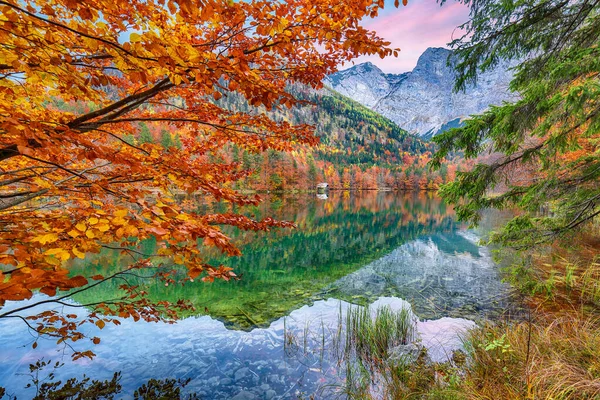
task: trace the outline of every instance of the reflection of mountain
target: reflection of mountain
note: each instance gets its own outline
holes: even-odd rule
[[[207,316],[186,318],[175,324],[136,322],[124,319],[119,327],[109,323],[102,331],[93,326],[88,328],[92,334],[101,338],[100,344],[92,349],[97,355],[92,362],[85,361],[85,373],[95,379],[108,379],[116,371],[123,371],[122,384],[126,393],[130,393],[142,383],[154,378],[192,378],[187,390],[194,392],[204,399],[299,399],[298,389],[308,395],[318,392],[318,399],[340,399],[339,387],[343,384],[344,368],[339,366],[332,334],[337,331],[340,310],[345,316],[350,303],[332,299],[304,306],[273,322],[267,327],[246,332],[230,330],[221,322]],[[30,379],[28,364],[38,358],[56,359],[57,349],[54,340],[40,341],[39,347],[34,352],[23,342],[29,338],[25,324],[15,324],[11,321],[0,321],[0,382],[20,398],[31,398],[33,389],[23,389]],[[419,338],[434,361],[445,361],[452,350],[462,346],[458,335],[475,325],[472,321],[461,319],[442,318],[434,321],[419,321],[416,325]],[[81,362],[73,362],[67,357],[62,368],[56,370],[56,380],[64,381],[71,377],[80,377],[83,372]],[[386,305],[396,310],[409,307],[401,298],[382,298],[373,304],[373,309]],[[285,347],[287,333],[298,339],[296,352]],[[79,341],[72,344],[79,350],[87,349],[89,341]],[[306,336],[306,349],[303,343]]]
[[[473,319],[499,307],[498,302],[505,300],[508,288],[501,283],[498,271],[487,249],[478,247],[474,242],[477,238],[469,231],[437,234],[404,244],[392,252],[334,283],[332,294],[350,297],[366,293],[375,297],[392,294],[407,299],[413,306],[418,314],[425,317],[456,316],[466,316]]]
[[[459,232],[454,232],[446,234],[439,234],[433,235],[427,238],[442,252],[447,254],[464,253],[469,253],[473,258],[478,258],[482,256],[481,252],[483,249],[476,245],[477,237],[475,236],[472,241],[468,239],[463,232],[467,231],[461,231]]]
[[[173,324],[136,322],[126,318],[119,327],[109,323],[101,331],[94,325],[84,325],[87,335],[101,337],[101,343],[92,349],[98,356],[86,365],[86,373],[96,379],[107,379],[116,371],[123,371],[122,384],[127,391],[152,378],[193,378],[187,388],[209,399],[280,398],[298,398],[297,389],[310,393],[328,386],[335,388],[343,374],[338,363],[321,354],[322,332],[335,332],[338,312],[352,303],[370,303],[381,296],[407,298],[418,318],[435,319],[416,323],[420,338],[434,360],[440,360],[459,344],[456,334],[460,329],[473,326],[469,320],[447,318],[448,316],[477,318],[494,308],[493,297],[502,295],[504,289],[487,249],[478,247],[476,233],[463,230],[454,222],[453,214],[438,198],[424,194],[397,195],[392,193],[334,193],[325,201],[304,195],[281,198],[273,197],[261,205],[244,211],[259,218],[269,215],[298,222],[298,229],[257,234],[230,232],[245,254],[240,258],[227,260],[244,278],[237,282],[196,283],[165,288],[162,284],[141,282],[158,299],[190,299],[201,313],[207,308],[211,316],[192,316]],[[39,358],[56,360],[57,349],[55,340],[38,340],[39,346],[34,350],[23,344],[30,339],[25,326],[0,320],[0,382],[8,382],[21,399],[30,393],[20,391],[29,379],[27,365]],[[74,267],[90,275],[113,271],[126,265],[131,260],[113,253],[107,253]],[[119,281],[75,296],[79,304],[117,297]],[[57,379],[82,375],[82,362],[65,361],[65,366],[58,372]],[[298,352],[291,358],[284,347],[284,315],[286,331],[295,334]],[[402,299],[378,299],[397,308],[407,305]],[[72,344],[77,350],[88,349],[91,342],[82,340]],[[262,327],[245,332],[230,327],[248,328],[258,325]],[[145,251],[152,252],[152,243],[147,242]],[[318,398],[328,398],[321,391]],[[338,391],[331,398],[339,398]],[[305,342],[309,351],[302,349]]]
[[[190,299],[201,313],[207,308],[211,316],[217,317],[230,326],[246,329],[257,325],[262,326],[296,308],[327,296],[324,289],[337,280],[391,251],[403,243],[421,236],[442,232],[450,232],[456,229],[452,211],[443,204],[440,199],[423,193],[403,195],[382,192],[348,193],[332,192],[330,198],[324,201],[308,195],[298,195],[284,198],[272,197],[259,206],[245,210],[259,218],[270,215],[281,220],[294,220],[299,228],[289,231],[275,231],[266,233],[230,232],[234,242],[238,243],[243,253],[243,257],[227,259],[210,252],[213,263],[223,263],[233,267],[243,278],[237,282],[189,283],[182,287],[153,285],[150,291],[156,299]],[[77,297],[78,302],[114,297],[118,283]],[[88,264],[84,268],[87,274],[106,273],[101,267],[94,267]],[[119,261],[107,258],[100,265],[117,268]]]

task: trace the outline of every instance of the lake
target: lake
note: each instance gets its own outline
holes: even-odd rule
[[[76,342],[73,347],[79,350],[91,348],[97,355],[93,360],[70,361],[70,349],[58,345],[52,340],[39,340],[37,349],[31,349],[35,337],[19,320],[0,320],[0,385],[19,398],[32,398],[36,391],[23,388],[30,381],[29,364],[41,358],[65,363],[54,372],[58,380],[86,375],[96,379],[110,379],[116,370],[122,373],[123,398],[129,398],[134,389],[152,378],[192,378],[185,389],[207,399],[298,399],[314,394],[316,398],[343,398],[344,372],[332,355],[331,340],[343,314],[353,305],[386,305],[394,309],[410,308],[415,317],[415,328],[433,360],[442,361],[461,345],[460,336],[477,321],[498,316],[508,306],[507,289],[488,248],[479,246],[481,231],[468,229],[456,221],[453,210],[432,193],[350,192],[333,192],[325,199],[312,194],[268,195],[263,203],[240,211],[258,218],[268,216],[296,222],[298,228],[259,233],[228,231],[244,254],[229,260],[208,250],[210,261],[232,266],[241,277],[240,281],[207,283],[195,282],[180,286],[152,283],[148,286],[154,300],[190,299],[197,311],[186,314],[175,324],[136,322],[124,319],[119,327],[110,324],[101,330],[94,326],[83,326],[85,333],[102,338],[99,345]],[[73,269],[90,275],[114,271],[131,261],[126,255],[106,252],[73,265]],[[111,282],[73,297],[72,304],[83,304],[119,296],[119,282]],[[221,211],[227,205],[198,203],[198,207]],[[8,302],[5,309],[22,305]],[[153,243],[148,242],[143,245],[151,252]],[[34,302],[45,296],[35,295]],[[485,222],[493,227],[494,219]]]

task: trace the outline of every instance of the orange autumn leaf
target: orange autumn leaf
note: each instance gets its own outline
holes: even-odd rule
[[[137,262],[127,268],[154,270],[157,265],[172,264],[193,279],[201,276],[206,281],[236,277],[228,267],[207,265],[203,243],[214,246],[226,254],[239,256],[239,250],[219,226],[226,225],[246,230],[263,230],[294,225],[269,219],[259,221],[235,213],[208,214],[178,200],[183,193],[197,194],[238,206],[258,204],[260,198],[233,190],[235,182],[249,175],[235,163],[217,156],[224,146],[236,146],[253,154],[269,150],[286,151],[319,144],[312,126],[273,119],[266,114],[231,110],[220,104],[230,96],[239,96],[252,105],[267,108],[292,107],[300,102],[286,90],[291,83],[319,89],[324,78],[360,55],[391,56],[397,49],[361,25],[364,18],[377,15],[384,2],[351,2],[339,0],[292,0],[283,2],[215,0],[207,6],[181,1],[133,0],[129,1],[9,0],[0,2],[0,199],[0,263],[15,267],[0,274],[0,309],[7,300],[25,300],[38,291],[50,296],[62,291],[100,284],[105,279],[90,268],[91,284],[85,276],[72,276],[71,265],[89,254],[97,254],[106,248],[135,253]],[[96,306],[99,313],[150,320],[163,318],[151,305],[129,290],[126,303]],[[157,254],[142,254],[139,244],[145,239],[156,239]],[[47,315],[44,324],[59,324],[60,315]],[[157,143],[153,135],[165,131],[165,143]],[[74,332],[60,334],[74,341],[83,338]],[[173,276],[154,276],[169,286]],[[90,351],[76,352],[75,358],[94,356]],[[169,307],[159,309],[169,315]],[[98,328],[106,323],[98,319]]]

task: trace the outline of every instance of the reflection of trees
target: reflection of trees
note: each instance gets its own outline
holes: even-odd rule
[[[329,284],[387,253],[407,241],[423,235],[455,229],[452,209],[445,207],[439,198],[422,193],[399,196],[393,193],[373,192],[347,195],[334,191],[327,201],[316,201],[312,196],[296,195],[268,198],[258,206],[248,208],[241,211],[259,218],[267,214],[281,220],[294,220],[298,229],[256,233],[235,231],[229,232],[244,255],[229,259],[213,252],[209,254],[212,263],[223,263],[234,268],[243,279],[234,282],[194,283],[168,288],[151,282],[154,300],[165,299],[172,301],[181,298],[191,300],[199,313],[208,313],[236,327],[247,328],[256,325],[263,325],[295,308],[319,298],[319,293]],[[105,273],[120,264],[119,255],[105,254],[103,259],[94,267],[86,266],[86,270]],[[106,291],[119,291],[116,285],[85,294],[75,300],[88,302],[93,298],[106,298]],[[151,251],[151,243],[147,243],[147,251]],[[132,281],[131,284],[150,284]]]
[[[29,365],[30,382],[25,388],[29,389],[32,400],[65,400],[72,399],[85,400],[98,399],[113,400],[116,395],[123,394],[123,388],[121,384],[121,372],[115,372],[112,378],[103,381],[89,378],[84,374],[82,378],[75,377],[64,380],[56,380],[57,371],[65,364],[58,362],[44,361],[43,359]],[[196,400],[200,398],[194,394],[181,395],[181,391],[190,382],[191,378],[186,379],[151,379],[136,389],[133,393],[133,400],[157,400],[161,399],[180,400]],[[6,390],[0,387],[0,399],[2,399]],[[16,396],[8,395],[9,399],[17,400]],[[31,392],[35,391],[35,396]]]

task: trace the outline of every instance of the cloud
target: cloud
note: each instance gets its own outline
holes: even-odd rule
[[[365,20],[363,24],[365,28],[375,31],[379,36],[391,42],[391,47],[401,49],[399,58],[389,57],[382,60],[378,56],[362,57],[355,60],[356,64],[369,61],[381,68],[384,72],[397,73],[409,71],[413,69],[417,62],[418,57],[429,47],[446,47],[451,40],[461,36],[461,32],[457,27],[468,20],[469,14],[469,7],[457,2],[448,2],[441,7],[435,0],[415,0],[409,2],[408,6],[395,9],[388,10],[382,15],[372,20]],[[352,65],[344,65],[344,69]]]

